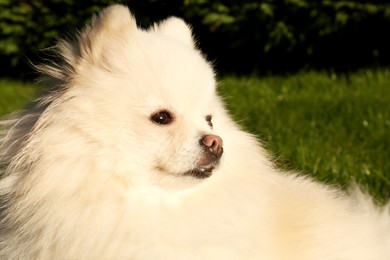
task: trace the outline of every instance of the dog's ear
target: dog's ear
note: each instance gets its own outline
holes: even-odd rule
[[[74,40],[60,40],[52,50],[58,52],[59,57],[62,62],[53,62],[49,64],[35,65],[36,70],[47,76],[47,79],[64,81],[76,72],[85,63],[93,64],[99,66],[104,64],[110,48],[108,47],[116,43],[121,43],[128,35],[136,34],[138,30],[135,19],[132,15],[127,7],[123,5],[116,4],[104,9],[96,16],[92,20],[91,25],[85,27],[81,33]]]
[[[184,43],[189,46],[194,48],[195,46],[195,42],[192,35],[192,31],[189,25],[185,23],[182,19],[175,17],[171,17],[159,23],[154,25],[153,30],[157,31],[176,39]]]
[[[91,34],[95,31],[99,33],[104,31],[109,33],[110,32],[117,32],[123,30],[129,31],[130,30],[136,30],[137,28],[135,18],[131,14],[128,8],[123,5],[116,4],[106,8],[101,11],[97,17],[95,17],[91,26]]]
[[[122,5],[116,4],[102,10],[98,15],[93,18],[91,25],[86,28],[85,29],[80,36],[79,40],[81,56],[88,59],[93,63],[97,62],[102,57],[102,53],[105,51],[105,47],[109,41],[113,41],[113,39],[122,38],[125,34],[133,33],[138,30],[137,27],[135,18],[131,14],[128,8]]]

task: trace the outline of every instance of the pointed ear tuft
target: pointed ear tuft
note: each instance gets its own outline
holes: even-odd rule
[[[171,37],[176,39],[184,43],[189,46],[194,48],[195,44],[194,40],[192,36],[192,31],[189,25],[185,23],[182,19],[175,17],[171,17],[163,21],[158,24],[155,24],[153,28],[155,31],[160,32]]]
[[[52,64],[44,65],[37,65],[36,67],[42,74],[46,74],[50,80],[63,81],[77,73],[82,68],[85,63],[100,66],[107,62],[107,56],[111,54],[108,50],[112,49],[126,41],[131,37],[135,37],[138,30],[135,19],[127,7],[123,5],[115,4],[103,9],[99,14],[94,16],[90,25],[85,26],[83,30],[73,39],[59,41],[53,50],[58,52],[61,62],[53,61]]]
[[[101,59],[105,51],[106,46],[113,42],[117,42],[126,35],[132,34],[138,30],[137,27],[135,18],[131,14],[128,8],[123,5],[115,4],[103,9],[98,15],[93,18],[91,25],[86,27],[79,38],[80,52],[82,58],[96,65]]]
[[[101,11],[98,17],[95,21],[92,27],[96,27],[100,29],[115,30],[122,30],[125,26],[126,30],[133,29],[137,29],[135,18],[131,15],[129,9],[123,5],[116,4],[110,6],[106,8]]]

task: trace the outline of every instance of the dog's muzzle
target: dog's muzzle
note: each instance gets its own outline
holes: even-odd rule
[[[199,142],[200,144],[203,148],[204,152],[204,156],[200,159],[198,163],[200,166],[203,165],[213,164],[214,163],[220,159],[223,153],[223,143],[222,138],[216,135],[206,135],[201,138]]]
[[[222,138],[216,135],[204,135],[199,141],[200,146],[201,145],[203,150],[202,154],[196,163],[197,167],[187,172],[187,175],[193,176],[197,178],[206,178],[211,176],[214,169],[218,164],[223,153],[223,143]]]

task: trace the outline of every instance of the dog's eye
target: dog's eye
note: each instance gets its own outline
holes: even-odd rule
[[[167,111],[163,110],[165,111],[160,111],[156,113],[151,116],[151,120],[155,123],[159,124],[164,125],[171,123],[172,119],[173,119],[171,113]]]
[[[210,127],[213,127],[212,120],[211,122],[212,118],[212,115],[207,115],[205,118],[207,122]]]

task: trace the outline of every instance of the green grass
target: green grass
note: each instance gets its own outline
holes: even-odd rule
[[[275,159],[278,166],[286,169],[295,170],[311,175],[324,182],[345,186],[353,180],[364,186],[378,199],[383,201],[388,199],[390,190],[390,70],[383,69],[375,71],[369,70],[338,77],[319,72],[302,73],[289,76],[243,77],[227,76],[220,80],[220,91],[235,119],[248,131],[258,135]],[[4,115],[22,107],[30,98],[38,93],[39,89],[30,84],[0,79],[0,115]]]
[[[221,80],[220,91],[225,98],[229,108],[235,119],[251,132],[257,134],[276,160],[277,165],[285,169],[294,170],[309,174],[322,181],[329,183],[337,183],[345,188],[347,183],[355,181],[371,192],[377,199],[384,200],[388,199],[390,188],[390,71],[384,69],[376,71],[362,71],[346,76],[327,75],[326,73],[312,72],[282,77],[278,76],[256,77],[227,77]]]
[[[40,89],[36,86],[33,86],[31,83],[5,79],[0,79],[0,116],[5,115],[20,109],[30,100],[37,95]]]

